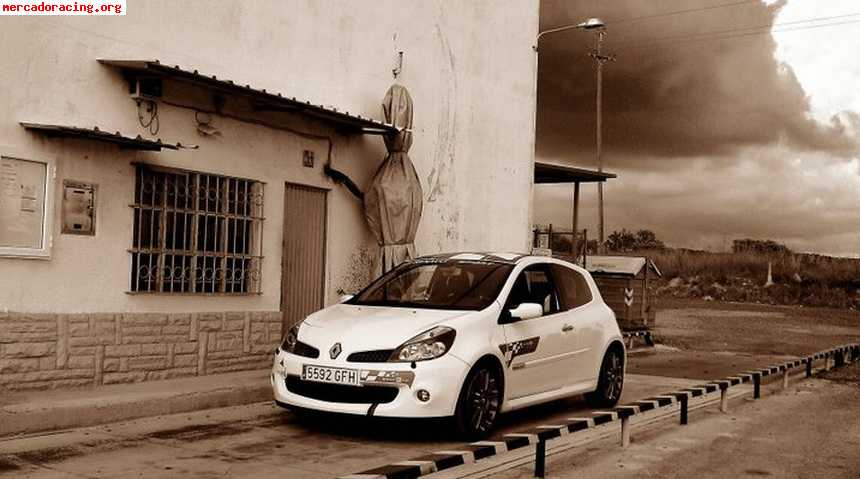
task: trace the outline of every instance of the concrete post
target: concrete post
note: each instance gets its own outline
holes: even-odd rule
[[[625,448],[629,446],[631,433],[630,418],[629,416],[621,418],[622,447]]]
[[[680,425],[688,425],[688,407],[689,395],[684,395],[679,397],[680,403]]]
[[[728,412],[728,389],[726,388],[721,388],[720,410],[723,414]]]
[[[753,398],[758,400],[761,396],[761,373],[754,373],[753,375],[754,387]]]
[[[787,367],[784,372],[782,384],[782,389],[787,389],[789,385],[789,370]]]
[[[535,459],[534,478],[545,478],[546,445],[545,440],[539,440],[536,446],[535,455]]]

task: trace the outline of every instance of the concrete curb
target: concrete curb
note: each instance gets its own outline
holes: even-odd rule
[[[272,393],[267,370],[215,375],[177,380],[157,381],[83,391],[43,391],[37,396],[21,397],[18,402],[0,406],[0,437],[4,437],[90,426],[156,416],[247,404],[272,400]],[[148,385],[150,392],[145,390]]]
[[[453,479],[468,478],[472,479],[491,478],[497,474],[513,468],[529,464],[535,464],[535,446],[519,449],[506,455],[501,455],[458,468],[438,472],[428,477],[443,479]],[[618,436],[618,425],[615,421],[586,431],[582,431],[554,443],[547,443],[546,450],[546,458],[565,453],[571,449],[591,444],[597,441]],[[662,407],[633,417],[632,420],[637,428],[645,428],[677,418],[678,414],[678,405]],[[719,397],[709,396],[704,396],[693,400],[688,404],[690,412],[712,407],[720,401]],[[752,388],[736,388],[730,391],[731,399],[737,399],[749,394]]]
[[[695,387],[685,388],[618,406],[606,411],[595,411],[588,417],[569,418],[559,424],[545,425],[521,432],[463,445],[455,450],[442,451],[340,477],[339,479],[412,479],[457,467],[467,466],[483,459],[500,456],[512,451],[538,445],[541,452],[536,455],[536,477],[544,477],[542,464],[538,473],[538,460],[545,460],[545,443],[549,440],[591,430],[602,425],[620,421],[622,430],[622,445],[629,443],[629,425],[632,417],[668,406],[680,405],[680,424],[687,424],[687,417],[690,401],[696,398],[706,398],[713,394],[721,395],[721,409],[725,407],[725,402],[729,389],[747,383],[752,383],[754,398],[759,399],[762,378],[784,372],[783,386],[787,386],[789,371],[805,365],[807,378],[812,376],[812,362],[824,359],[824,371],[836,367],[860,360],[860,344],[847,344],[783,363],[708,382]]]

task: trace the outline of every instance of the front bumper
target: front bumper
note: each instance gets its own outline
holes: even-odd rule
[[[470,366],[449,353],[437,359],[417,362],[414,370],[409,363],[356,363],[340,361],[331,361],[324,358],[313,359],[284,352],[279,348],[275,356],[271,379],[275,400],[283,405],[327,412],[390,417],[402,417],[425,418],[449,416],[453,415],[461,386]],[[341,386],[337,388],[338,402],[311,398],[287,388],[287,376],[300,377],[303,364],[358,369],[363,386],[394,388],[398,391],[393,400],[384,403],[352,402],[349,393],[361,387]],[[424,389],[430,393],[430,400],[422,403],[417,397],[417,391]],[[411,385],[407,382],[412,375]]]

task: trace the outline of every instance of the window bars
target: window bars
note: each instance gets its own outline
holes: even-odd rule
[[[199,294],[244,294],[261,292],[261,281],[263,210],[263,183],[252,180],[137,164],[133,210],[133,226],[131,282],[130,291],[134,293]]]

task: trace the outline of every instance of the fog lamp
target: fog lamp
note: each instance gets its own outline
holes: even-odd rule
[[[417,398],[422,402],[426,402],[430,400],[430,395],[429,391],[423,389],[419,389],[416,393]]]

